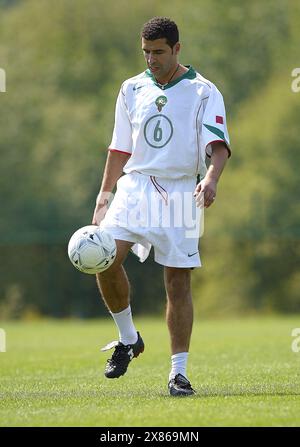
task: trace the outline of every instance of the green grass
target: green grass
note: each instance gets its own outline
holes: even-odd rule
[[[11,426],[182,426],[300,426],[300,353],[291,352],[292,329],[300,326],[300,317],[290,318],[280,317],[201,321],[195,321],[191,346],[188,371],[190,380],[197,391],[197,396],[181,399],[169,397],[166,386],[169,370],[169,339],[164,321],[152,319],[136,319],[136,326],[141,332],[146,345],[145,353],[132,362],[125,376],[117,380],[107,380],[103,375],[103,368],[110,353],[100,353],[99,348],[116,337],[116,331],[111,319],[95,321],[61,321],[9,322],[0,324],[6,332],[8,352],[0,353],[0,426]]]

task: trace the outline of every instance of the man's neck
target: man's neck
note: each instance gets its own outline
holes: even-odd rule
[[[168,74],[164,79],[156,79],[157,83],[158,83],[161,85],[166,85],[174,81],[188,71],[188,68],[178,63],[177,63]]]

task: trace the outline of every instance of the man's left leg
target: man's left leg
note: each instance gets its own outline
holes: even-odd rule
[[[191,270],[186,268],[164,267],[164,279],[167,296],[167,305],[166,318],[171,340],[172,363],[172,367],[169,378],[169,386],[170,394],[176,396],[182,396],[195,394],[186,376],[186,371],[187,361],[193,322],[193,306],[191,292]]]

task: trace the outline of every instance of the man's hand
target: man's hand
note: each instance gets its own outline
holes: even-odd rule
[[[214,179],[206,176],[196,187],[196,188],[194,192],[194,196],[196,201],[196,206],[198,207],[203,206],[207,209],[214,201],[216,196],[217,186],[217,181]]]
[[[96,203],[96,204],[92,220],[92,224],[94,225],[98,225],[99,226],[101,222],[104,218],[108,209],[108,201],[106,200],[107,201],[103,203]]]
[[[123,171],[123,168],[130,157],[130,154],[112,150],[109,150],[108,153],[105,167],[102,181],[100,191],[98,195],[96,200],[96,204],[92,220],[92,224],[99,225],[104,218],[108,209],[108,205],[112,200],[113,196],[112,192],[118,180],[121,176]]]
[[[224,142],[216,142],[212,144],[212,149],[211,162],[205,177],[196,187],[194,194],[197,206],[203,206],[207,208],[213,203],[216,197],[217,184],[229,155],[229,150]]]
[[[92,220],[92,224],[97,225],[99,226],[101,222],[104,218],[108,209],[108,205],[113,196],[113,194],[109,192],[100,192],[98,196],[97,195],[96,204]]]

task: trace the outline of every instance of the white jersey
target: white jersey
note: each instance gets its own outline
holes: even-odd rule
[[[122,84],[116,104],[115,123],[112,140],[108,149],[132,154],[124,168],[125,173],[137,171],[147,175],[173,179],[189,176],[195,176],[199,174],[202,179],[207,171],[205,160],[206,155],[211,156],[211,143],[217,141],[224,141],[229,150],[229,139],[226,124],[225,108],[222,96],[214,84],[204,78],[190,66],[188,71],[180,77],[164,86],[159,85],[149,70],[129,79]]]

